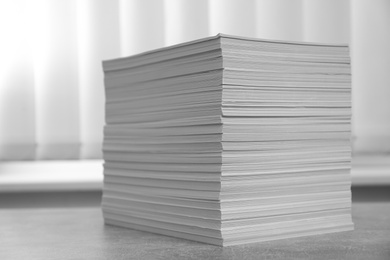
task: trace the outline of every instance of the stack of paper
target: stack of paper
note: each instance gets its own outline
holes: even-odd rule
[[[138,55],[103,62],[106,91],[106,125],[104,131],[104,185],[102,207],[106,223],[224,246],[349,230],[353,229],[351,218],[350,166],[351,162],[351,79],[348,46],[259,40],[223,35],[217,36],[147,52]]]

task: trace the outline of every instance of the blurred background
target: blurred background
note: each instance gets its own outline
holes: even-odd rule
[[[104,91],[101,61],[133,54],[221,33],[269,39],[331,43],[345,43],[350,45],[352,66],[353,132],[352,140],[353,152],[353,185],[390,185],[390,1],[386,0],[0,0],[0,190],[1,194],[43,191],[99,191],[102,183],[102,129],[104,122]],[[0,202],[6,200],[0,195]]]

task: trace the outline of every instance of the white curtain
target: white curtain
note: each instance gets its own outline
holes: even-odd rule
[[[104,92],[101,60],[130,55],[148,50],[221,33],[272,39],[316,42],[349,43],[351,47],[353,82],[353,128],[355,152],[390,153],[390,48],[390,1],[385,0],[168,0],[1,0],[0,7],[0,160],[72,159],[101,158],[102,127],[104,123]]]

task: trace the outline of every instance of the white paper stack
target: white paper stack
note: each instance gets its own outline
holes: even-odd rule
[[[352,230],[350,179],[351,151],[350,143],[351,127],[351,81],[349,51],[347,46],[259,40],[225,35],[220,35],[156,50],[133,56],[103,62],[106,91],[106,125],[104,131],[104,185],[102,206],[105,223],[218,245],[226,246],[300,236]]]

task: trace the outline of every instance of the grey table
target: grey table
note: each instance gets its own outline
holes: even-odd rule
[[[14,260],[21,259],[143,259],[271,259],[390,259],[390,202],[360,202],[353,204],[353,217],[356,231],[290,239],[223,248],[144,232],[104,225],[101,213],[99,208],[9,209],[0,210],[0,260],[10,259]]]

